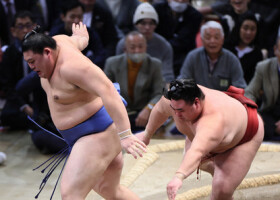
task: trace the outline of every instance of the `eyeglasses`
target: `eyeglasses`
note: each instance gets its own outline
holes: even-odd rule
[[[17,25],[14,27],[20,30],[23,30],[25,28],[29,29],[33,28],[33,24],[20,24],[18,25]]]

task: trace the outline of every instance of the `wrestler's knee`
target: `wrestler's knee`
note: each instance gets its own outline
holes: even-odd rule
[[[221,177],[222,178],[219,178],[213,179],[212,188],[212,198],[210,199],[220,200],[231,199],[235,190],[234,186],[229,182],[231,181],[227,181]]]
[[[103,177],[99,184],[95,185],[94,190],[102,196],[106,196],[106,199],[110,199],[116,196],[118,191],[120,190],[119,186],[119,182],[123,166],[123,162],[122,155],[118,155],[110,164],[105,172]]]

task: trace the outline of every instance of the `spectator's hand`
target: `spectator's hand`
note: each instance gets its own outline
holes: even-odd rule
[[[26,105],[23,110],[24,113],[31,117],[33,116],[34,112],[33,108],[28,105]]]
[[[142,157],[144,152],[146,152],[146,145],[135,136],[133,135],[130,136],[123,139],[121,139],[121,145],[122,147],[127,153],[132,154],[132,155],[136,160],[138,156]]]
[[[168,183],[167,187],[167,191],[168,199],[171,200],[175,200],[176,195],[177,191],[181,188],[182,184],[182,180],[178,178],[175,175],[172,180]]]
[[[144,108],[144,110],[143,108],[141,112],[140,112],[135,120],[135,124],[136,126],[145,127],[148,122],[149,117],[151,112],[151,110]]]
[[[150,138],[146,133],[144,130],[143,132],[142,132],[135,134],[136,137],[147,145],[150,143]]]
[[[275,125],[276,126],[275,131],[279,136],[280,134],[280,120],[276,122]]]

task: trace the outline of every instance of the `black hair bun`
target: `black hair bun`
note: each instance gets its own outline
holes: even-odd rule
[[[36,25],[36,27],[31,31],[34,31],[35,33],[39,33],[43,30],[42,29],[40,25]]]

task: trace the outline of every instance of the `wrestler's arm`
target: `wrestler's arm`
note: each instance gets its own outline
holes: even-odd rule
[[[156,131],[168,118],[168,117],[172,115],[172,110],[171,110],[169,105],[170,103],[171,102],[164,97],[161,97],[161,98],[157,103],[152,110],[150,115],[149,120],[146,126],[145,131],[135,135],[147,145],[149,142],[151,138]]]
[[[73,23],[72,26],[72,36],[70,38],[72,42],[80,51],[84,50],[87,46],[89,41],[89,36],[86,25],[81,22],[78,24]]]
[[[223,123],[222,116],[217,115],[213,116],[210,116],[201,120],[197,126],[196,130],[196,134],[192,142],[190,147],[184,155],[183,160],[175,175],[172,180],[168,183],[167,190],[168,195],[170,199],[175,199],[176,194],[178,190],[182,185],[182,181],[190,175],[199,167],[201,159],[210,152],[218,146],[221,142],[223,138]]]
[[[67,81],[96,96],[100,96],[105,107],[107,111],[113,120],[119,133],[130,129],[130,124],[126,109],[118,93],[113,84],[107,77],[101,69],[90,62],[84,62],[88,64],[72,63],[70,71],[69,69],[69,65],[62,70],[61,71],[62,77],[66,79]],[[121,145],[127,152],[132,154],[136,159],[138,156],[142,156],[142,152],[145,151],[146,145],[138,139],[133,135],[121,140]],[[137,145],[140,149],[134,149]]]

